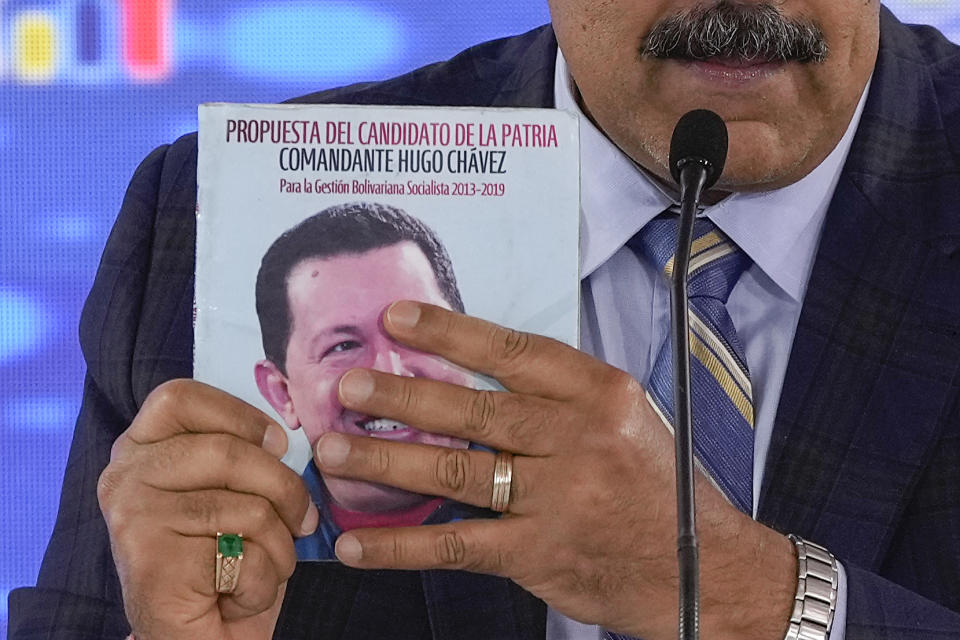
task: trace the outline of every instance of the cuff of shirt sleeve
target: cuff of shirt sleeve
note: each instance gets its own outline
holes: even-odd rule
[[[847,590],[847,579],[846,572],[841,562],[837,561],[838,573],[838,578],[837,601],[832,628],[828,636],[828,640],[844,640],[846,628]]]

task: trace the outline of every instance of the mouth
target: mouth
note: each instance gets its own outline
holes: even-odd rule
[[[717,86],[733,88],[741,88],[748,85],[766,80],[778,74],[783,68],[786,63],[761,60],[754,60],[727,58],[711,58],[704,60],[682,60],[678,61],[703,79]]]
[[[358,416],[351,422],[357,430],[358,435],[364,435],[369,437],[408,442],[419,442],[423,437],[423,432],[398,421],[387,418],[380,418],[369,416]]]
[[[405,430],[410,430],[411,428],[403,423],[393,420],[382,418],[358,420],[355,424],[360,428],[368,433],[387,433]]]

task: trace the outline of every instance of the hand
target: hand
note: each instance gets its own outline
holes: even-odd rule
[[[165,383],[151,393],[133,422],[112,447],[111,461],[99,478],[98,497],[109,530],[111,545],[122,587],[126,614],[138,640],[255,639],[272,637],[287,581],[297,562],[292,538],[314,532],[319,516],[300,477],[279,460],[288,447],[283,429],[259,410],[217,389],[187,379]],[[216,532],[243,533],[243,554],[237,586],[231,595],[218,594],[215,589]]]
[[[512,331],[428,305],[401,301],[388,308],[383,324],[395,339],[501,381],[506,392],[477,391],[441,382],[352,369],[341,379],[340,401],[354,411],[389,417],[430,432],[440,432],[515,453],[512,488],[508,512],[500,520],[474,520],[414,528],[355,530],[341,536],[335,550],[343,563],[362,568],[461,569],[507,576],[569,617],[652,640],[676,637],[678,604],[673,440],[635,380],[623,372],[553,340]],[[701,549],[701,625],[705,637],[783,638],[795,592],[796,567],[792,542],[736,510],[701,475],[697,482]],[[480,451],[453,450],[329,433],[318,442],[316,460],[324,473],[373,481],[480,506],[491,505],[494,454]]]

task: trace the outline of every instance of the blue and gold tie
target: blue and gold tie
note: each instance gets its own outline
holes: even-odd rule
[[[752,514],[753,494],[754,409],[751,383],[743,346],[725,305],[732,289],[750,262],[750,258],[708,220],[699,218],[695,223],[688,284],[690,304],[691,395],[695,451],[698,462],[709,477],[735,506],[747,514]],[[669,281],[672,277],[673,259],[679,218],[669,212],[656,218],[627,243],[636,253],[659,269]],[[674,411],[672,345],[668,337],[658,354],[648,381],[648,394],[668,425],[673,423]]]
[[[698,218],[695,223],[688,282],[690,301],[691,398],[693,415],[694,447],[698,465],[734,506],[748,514],[752,514],[752,489],[754,437],[754,411],[751,383],[744,350],[725,305],[732,289],[751,261],[748,256],[708,220]],[[626,244],[641,258],[654,266],[671,281],[679,220],[675,210],[656,217]],[[647,396],[671,432],[674,414],[672,347],[669,334],[657,356],[647,384]],[[627,636],[604,630],[604,640],[633,640]]]

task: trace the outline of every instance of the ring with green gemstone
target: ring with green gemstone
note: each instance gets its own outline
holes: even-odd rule
[[[243,534],[225,534],[217,531],[216,578],[216,592],[221,593],[231,593],[235,590],[239,576],[240,562],[243,558]]]

